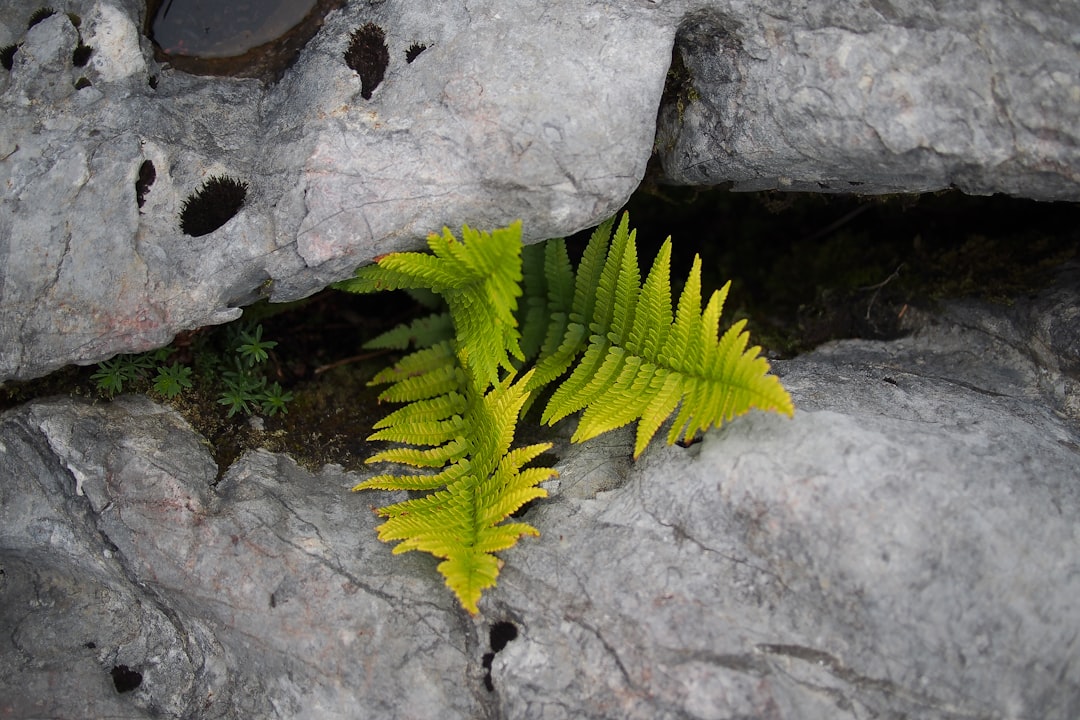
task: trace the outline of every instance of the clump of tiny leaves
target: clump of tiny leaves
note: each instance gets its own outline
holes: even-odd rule
[[[216,389],[216,402],[226,408],[228,418],[240,412],[250,416],[260,414],[270,416],[287,413],[293,394],[283,389],[279,382],[269,382],[265,367],[277,342],[264,339],[262,325],[230,325],[226,332],[226,347],[222,353],[215,352],[205,342],[195,351],[194,362],[198,373],[190,366],[177,362],[167,363],[176,349],[170,346],[145,353],[120,355],[99,364],[91,377],[100,392],[110,398],[121,392],[149,388],[159,396],[171,400],[194,387],[195,378]]]
[[[144,353],[119,355],[98,364],[97,370],[91,377],[100,391],[110,398],[123,391],[126,385],[130,391],[135,384],[154,375],[153,386],[154,391],[169,399],[175,397],[185,388],[191,388],[191,370],[177,363],[167,366],[163,364],[174,351],[170,346]]]
[[[228,418],[241,411],[250,416],[260,412],[269,416],[287,413],[287,403],[293,399],[293,393],[284,391],[279,382],[269,383],[263,368],[269,357],[269,351],[277,346],[277,342],[262,339],[262,325],[257,325],[253,328],[240,330],[234,334],[232,366],[220,374],[224,390],[217,402],[226,407]]]

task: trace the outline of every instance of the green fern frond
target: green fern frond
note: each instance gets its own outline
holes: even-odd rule
[[[394,553],[421,550],[443,559],[437,568],[465,608],[474,614],[483,591],[495,584],[501,563],[492,553],[512,547],[522,536],[539,534],[529,524],[505,521],[524,504],[547,493],[538,485],[557,473],[549,467],[526,467],[550,447],[549,443],[512,448],[516,423],[531,399],[550,385],[555,385],[540,420],[550,425],[579,410],[582,416],[571,440],[580,441],[637,421],[634,457],[639,456],[664,423],[674,418],[666,440],[687,439],[753,408],[793,414],[792,402],[757,347],[749,347],[744,320],[719,335],[720,317],[730,284],[713,293],[701,310],[701,260],[696,258],[673,313],[670,278],[671,240],[665,241],[642,284],[634,232],[624,214],[617,227],[613,217],[594,231],[575,273],[562,240],[522,250],[519,224],[487,234],[464,228],[460,242],[447,231],[428,237],[433,255],[406,253],[385,256],[338,287],[355,291],[429,288],[445,298],[456,336],[408,354],[372,379],[371,384],[389,384],[379,400],[406,403],[376,424],[370,439],[402,443],[369,457],[367,462],[390,462],[435,470],[430,474],[381,474],[357,485],[354,489],[403,490],[427,494],[381,508],[380,539],[397,542]],[[396,347],[421,344],[417,326],[389,335]],[[515,367],[530,362],[533,368],[517,378]]]
[[[450,464],[442,472],[430,477],[383,475],[357,485],[355,489],[384,489],[435,490],[432,494],[380,508],[378,513],[389,519],[378,528],[380,540],[399,541],[394,553],[422,550],[445,560],[437,567],[466,609],[475,614],[482,591],[496,583],[499,561],[489,554],[512,546],[522,535],[537,535],[536,529],[524,523],[500,524],[525,503],[547,495],[538,485],[556,474],[551,468],[522,468],[551,447],[549,443],[510,449],[518,416],[527,396],[527,374],[516,383],[511,375],[482,396],[474,386],[464,417],[447,421],[446,430],[452,426],[461,432],[442,446],[426,450],[395,448],[380,453],[368,461],[387,460],[417,464],[415,460],[440,460],[434,467]],[[440,431],[433,431],[424,441],[434,438]],[[444,407],[449,410],[454,403],[448,401]],[[450,430],[443,437],[455,434]]]
[[[643,286],[640,282],[635,236],[624,213],[600,272],[592,316],[578,316],[592,331],[583,353],[568,377],[552,395],[542,415],[542,422],[552,424],[574,412],[584,410],[572,440],[578,443],[637,420],[638,426],[633,457],[639,457],[662,424],[679,408],[668,442],[674,442],[681,434],[685,439],[755,408],[793,414],[792,402],[756,346],[746,350],[748,335],[743,332],[744,322],[737,323],[717,341],[721,309],[730,284],[713,294],[703,313],[700,309],[700,259],[696,257],[673,321],[671,309],[670,270],[670,239],[663,244]],[[569,356],[577,357],[583,333],[576,327],[564,340],[559,365]],[[576,310],[588,310],[588,303],[575,299]],[[539,366],[545,370],[556,361],[542,358]]]
[[[388,290],[426,288],[438,293],[447,303],[456,335],[455,352],[464,356],[463,369],[474,374],[481,383],[493,384],[499,380],[499,369],[513,370],[512,359],[523,360],[515,314],[521,290],[521,223],[487,233],[464,227],[460,241],[446,228],[441,235],[432,233],[427,240],[433,255],[412,252],[394,253],[378,257],[375,264],[359,268],[353,278],[334,285],[339,289],[360,293]]]

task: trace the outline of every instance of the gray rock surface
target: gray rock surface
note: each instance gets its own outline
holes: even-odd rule
[[[561,235],[595,224],[616,210],[639,184],[655,146],[667,177],[677,182],[873,193],[954,186],[976,193],[1004,192],[1044,199],[1080,198],[1075,118],[1080,116],[1080,18],[1075,4],[968,0],[941,8],[906,0],[804,4],[703,0],[550,3],[444,2],[437,8],[401,0],[355,4],[332,14],[283,80],[270,86],[251,80],[194,77],[158,65],[139,30],[141,0],[73,0],[63,9],[80,17],[78,28],[63,12],[25,30],[38,0],[7,0],[0,9],[0,45],[18,44],[11,71],[0,69],[0,380],[31,378],[62,366],[165,345],[180,330],[228,321],[259,296],[284,301],[309,295],[380,253],[417,245],[428,232],[447,226],[495,227],[520,218],[530,241]],[[226,226],[200,238],[181,233],[177,213],[206,178],[220,173],[249,183],[246,205]],[[358,77],[342,60],[351,31],[368,21],[385,28],[391,60],[382,83],[366,101]],[[134,184],[144,161],[153,162],[157,177],[139,207]],[[74,67],[72,53],[80,41],[94,49],[86,67]],[[674,46],[685,72],[674,73],[662,104]],[[409,64],[404,51],[415,42],[429,47]]]
[[[1068,119],[1080,113],[1080,4],[1060,3],[976,1],[939,4],[898,0],[796,4],[780,1],[715,3],[708,10],[684,16],[675,41],[678,81],[658,120],[657,149],[665,177],[691,186],[732,181],[736,188],[870,193],[928,191],[952,187],[974,194],[1006,193],[1041,199],[1077,200],[1080,183],[1077,125]]]
[[[689,449],[653,447],[634,465],[625,433],[562,449],[550,499],[531,507],[526,518],[543,532],[506,552],[498,586],[486,595],[475,620],[458,608],[425,555],[393,556],[375,537],[372,507],[390,496],[346,492],[360,478],[329,466],[314,475],[282,456],[256,451],[243,456],[215,485],[216,470],[202,442],[175,413],[136,396],[96,405],[72,398],[33,403],[0,416],[0,716],[13,717],[342,718],[364,716],[394,718],[1034,718],[1070,720],[1080,714],[1080,541],[1075,520],[1080,512],[1080,270],[1073,268],[1055,290],[1008,307],[955,303],[940,317],[921,316],[913,336],[893,342],[844,341],[775,366],[799,407],[793,420],[761,414],[742,417]],[[488,631],[497,623],[512,623],[519,635],[492,657]],[[110,674],[119,665],[142,674],[141,685],[121,695]]]

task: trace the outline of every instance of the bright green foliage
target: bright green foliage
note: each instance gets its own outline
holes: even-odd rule
[[[442,296],[449,307],[457,338],[457,350],[466,356],[464,366],[482,382],[493,384],[499,381],[499,369],[512,370],[511,358],[523,359],[515,315],[518,298],[521,294],[521,226],[519,222],[509,227],[488,233],[463,228],[462,241],[457,240],[449,230],[429,236],[429,246],[434,255],[415,253],[395,253],[381,257],[377,264],[359,268],[355,277],[335,286],[355,293],[384,290],[426,288]]]
[[[667,441],[687,438],[755,408],[793,414],[792,401],[755,347],[750,347],[741,321],[719,336],[719,319],[728,286],[714,293],[701,311],[701,261],[697,258],[673,312],[670,281],[670,239],[663,245],[643,284],[640,279],[635,238],[625,214],[617,229],[611,219],[596,229],[575,273],[561,239],[521,250],[520,223],[486,234],[465,228],[460,242],[447,230],[428,239],[434,255],[404,253],[388,254],[336,287],[356,292],[406,288],[429,288],[446,299],[455,336],[418,332],[413,326],[392,337],[393,342],[421,347],[377,375],[371,384],[390,384],[379,399],[406,404],[376,424],[372,439],[401,443],[367,459],[433,469],[433,474],[381,475],[358,485],[355,489],[392,489],[430,493],[379,509],[387,521],[379,527],[380,539],[399,542],[394,551],[422,550],[443,559],[438,568],[465,608],[474,614],[482,591],[495,584],[500,562],[491,553],[511,547],[521,536],[539,534],[526,523],[504,521],[525,503],[547,493],[536,485],[556,474],[550,467],[524,467],[550,447],[544,444],[513,448],[515,424],[534,396],[561,377],[541,417],[549,424],[583,410],[573,441],[581,441],[637,421],[636,458],[667,419],[676,414]],[[518,377],[523,364],[533,368]]]
[[[381,429],[371,437],[435,446],[425,450],[413,448],[393,448],[370,458],[368,462],[391,461],[423,467],[443,467],[434,475],[381,475],[357,485],[354,490],[371,489],[435,491],[431,494],[378,509],[378,513],[389,519],[379,527],[380,540],[401,542],[394,549],[395,554],[417,549],[444,559],[437,568],[468,612],[475,613],[482,591],[495,584],[500,562],[491,553],[511,547],[522,535],[539,535],[535,528],[523,522],[500,523],[530,500],[546,496],[546,491],[536,486],[556,474],[549,468],[522,468],[550,447],[549,443],[511,449],[516,421],[527,394],[524,388],[528,375],[514,384],[512,374],[483,395],[475,386],[465,388],[465,395],[454,392],[410,404],[380,422]]]
[[[541,419],[550,425],[574,412],[584,410],[572,440],[578,443],[638,420],[634,454],[637,458],[663,423],[679,408],[667,438],[669,445],[682,437],[687,441],[698,433],[755,408],[792,414],[794,409],[790,398],[755,345],[747,350],[749,335],[744,331],[745,321],[738,321],[718,339],[719,318],[730,283],[712,294],[703,314],[701,308],[701,260],[696,256],[673,319],[670,283],[670,237],[662,246],[643,286],[640,281],[634,232],[628,231],[628,218],[625,214],[609,246],[610,222],[598,228],[585,252],[566,328],[558,349],[538,362],[541,382],[573,365],[573,372],[554,392]],[[600,256],[606,257],[598,270]]]

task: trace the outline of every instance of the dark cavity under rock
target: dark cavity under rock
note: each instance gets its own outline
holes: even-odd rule
[[[147,0],[147,23],[144,33],[154,42],[157,59],[191,74],[254,77],[273,82],[294,62],[300,50],[317,33],[329,11],[344,6],[344,0],[240,0],[225,2],[218,0]]]

